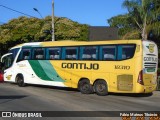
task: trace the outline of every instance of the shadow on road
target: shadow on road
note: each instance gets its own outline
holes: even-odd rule
[[[109,93],[109,95],[116,96],[120,96],[133,97],[148,97],[153,95],[153,93],[136,93],[138,94],[132,93]],[[74,88],[62,87],[49,86],[37,85],[32,85],[30,86],[45,88],[51,89],[55,89],[65,91],[79,92],[79,90]]]
[[[66,87],[60,87],[52,86],[38,85],[29,85],[28,83],[28,86],[41,87],[42,88],[55,89],[64,91],[68,91],[79,92],[78,89]],[[27,86],[26,85],[26,87],[27,87]]]
[[[74,88],[62,87],[50,86],[40,85],[26,84],[25,88],[26,87],[32,86],[36,87],[43,88],[51,89],[55,89],[63,91],[78,92],[79,92],[79,90]],[[109,93],[109,95],[114,96],[123,96],[126,97],[124,96],[129,97],[149,97],[153,95],[153,93]],[[15,83],[11,83],[9,84],[14,84],[17,85]]]
[[[21,99],[25,97],[26,97],[28,96],[20,95],[5,95],[1,96],[0,94],[0,99]]]
[[[110,95],[114,96],[112,95],[117,96],[121,96],[134,97],[149,97],[153,95],[153,93],[135,93],[137,94],[133,93],[111,93],[108,95]]]
[[[13,101],[13,100],[20,99],[27,97],[28,96],[20,95],[0,95],[0,100],[3,100],[1,101],[0,102],[0,104],[2,104]]]

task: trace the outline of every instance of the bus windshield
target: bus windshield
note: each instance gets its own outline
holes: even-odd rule
[[[4,66],[4,69],[10,68],[12,65],[14,60],[13,55],[12,53],[9,54],[3,57],[2,62],[4,64],[3,68]]]
[[[21,48],[17,48],[9,50],[8,54],[9,53],[13,53],[12,54],[14,60],[17,54],[20,49]]]

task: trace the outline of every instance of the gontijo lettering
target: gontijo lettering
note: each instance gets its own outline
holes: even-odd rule
[[[62,67],[61,65],[62,68],[73,69],[81,69],[94,70],[98,70],[99,68],[99,64],[97,63],[92,63],[88,64],[84,63],[62,63]]]
[[[144,57],[144,61],[147,61],[158,62],[158,58],[152,57]]]

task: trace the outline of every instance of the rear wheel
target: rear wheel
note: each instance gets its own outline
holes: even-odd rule
[[[104,96],[108,94],[108,90],[107,83],[103,80],[99,80],[95,82],[97,83],[94,84],[94,88],[97,95]]]
[[[23,76],[21,75],[17,75],[16,79],[18,86],[23,87],[26,85],[24,82]]]
[[[93,88],[88,79],[84,79],[80,81],[78,85],[78,88],[82,94],[89,94],[93,93]]]

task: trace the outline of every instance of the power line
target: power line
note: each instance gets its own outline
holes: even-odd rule
[[[16,10],[3,5],[0,5],[0,6],[12,11],[22,14],[26,16],[32,17],[35,18],[35,17],[30,15]]]

